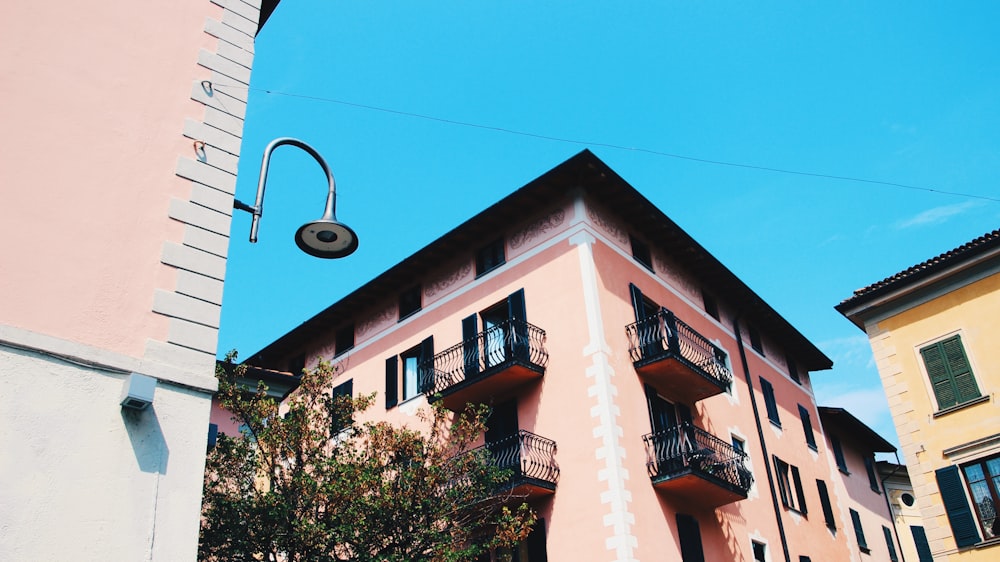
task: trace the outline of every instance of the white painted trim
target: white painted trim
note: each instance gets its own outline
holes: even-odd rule
[[[597,482],[606,482],[606,488],[600,495],[602,504],[606,504],[608,511],[603,518],[604,525],[611,533],[605,540],[606,549],[615,553],[615,560],[621,562],[635,561],[634,550],[638,545],[637,537],[631,531],[637,519],[628,507],[632,500],[632,495],[628,488],[629,472],[623,465],[625,449],[619,440],[624,431],[617,421],[621,411],[615,401],[618,392],[613,382],[615,372],[608,360],[611,350],[606,340],[599,299],[599,284],[593,252],[594,237],[589,232],[579,232],[569,238],[568,242],[576,247],[579,259],[589,340],[583,351],[583,356],[592,358],[592,363],[586,370],[586,377],[593,382],[587,389],[588,396],[596,401],[589,411],[595,425],[592,430],[593,438],[600,440],[595,452],[596,459],[604,461],[604,467],[597,471]]]
[[[118,375],[134,372],[155,377],[161,382],[180,386],[202,392],[214,393],[217,389],[217,382],[214,376],[214,357],[212,357],[211,369],[204,373],[199,369],[195,371],[179,369],[163,363],[156,363],[104,349],[8,325],[0,325],[0,346],[39,354],[53,359],[96,370]]]

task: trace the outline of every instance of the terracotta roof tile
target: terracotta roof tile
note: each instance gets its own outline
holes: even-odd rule
[[[855,299],[866,296],[885,288],[926,275],[987,249],[1000,244],[1000,228],[981,236],[956,248],[941,254],[877,282],[860,289],[854,291],[853,296],[842,302],[847,303]]]

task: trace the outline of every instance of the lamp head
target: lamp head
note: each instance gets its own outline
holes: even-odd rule
[[[298,229],[295,236],[296,243],[301,250],[315,257],[329,259],[341,258],[351,254],[358,248],[358,237],[351,228],[335,219],[324,217],[308,223]]]

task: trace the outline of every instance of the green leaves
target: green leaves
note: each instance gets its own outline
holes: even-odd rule
[[[199,559],[207,561],[254,560],[390,562],[436,561],[469,562],[488,549],[513,545],[526,537],[536,517],[527,504],[499,487],[510,475],[492,465],[487,452],[470,450],[482,437],[489,409],[478,405],[457,416],[437,404],[420,414],[418,427],[395,426],[364,415],[376,396],[334,396],[331,392],[340,369],[323,362],[315,370],[304,372],[300,386],[281,406],[268,396],[264,384],[253,390],[237,384],[246,375],[244,365],[219,370],[219,401],[246,429],[244,437],[222,437],[207,459]]]

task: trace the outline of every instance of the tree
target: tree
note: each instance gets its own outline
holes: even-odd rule
[[[281,405],[267,396],[263,383],[252,395],[235,382],[247,367],[218,368],[220,402],[245,427],[243,437],[221,437],[207,458],[199,552],[200,561],[268,560],[273,561],[469,562],[492,549],[512,546],[526,537],[536,517],[527,504],[502,491],[509,475],[492,465],[486,448],[471,448],[484,429],[488,408],[473,405],[455,416],[437,404],[419,414],[423,428],[398,427],[386,422],[354,422],[374,401],[374,394],[361,397],[333,396],[330,390],[338,369],[325,362],[312,371],[304,371],[299,388]]]

